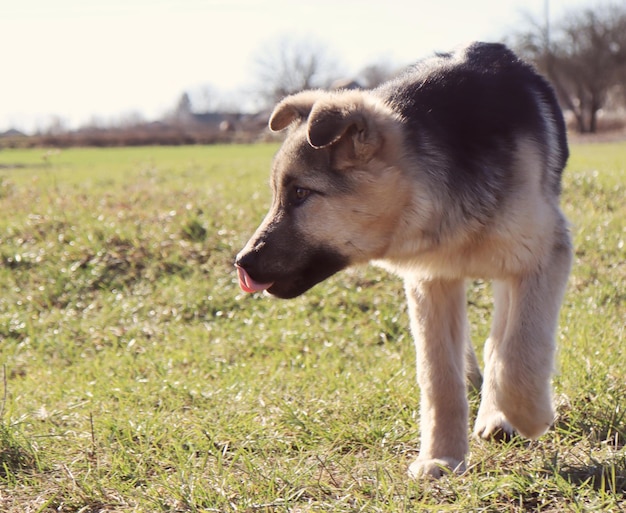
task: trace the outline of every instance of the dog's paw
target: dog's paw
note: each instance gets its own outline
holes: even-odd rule
[[[427,459],[419,459],[419,458],[410,465],[408,472],[409,476],[414,479],[423,478],[433,478],[437,479],[445,475],[452,473],[457,473],[459,474],[465,471],[465,463],[451,458]]]
[[[484,439],[491,439],[501,441],[509,441],[516,435],[516,431],[506,418],[502,412],[494,412],[488,415],[479,415],[476,421],[474,432],[474,436]]]

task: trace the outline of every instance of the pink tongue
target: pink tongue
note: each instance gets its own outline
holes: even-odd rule
[[[250,293],[267,290],[273,283],[259,283],[253,280],[245,270],[241,266],[236,266],[237,270],[239,283],[240,287],[244,292]]]

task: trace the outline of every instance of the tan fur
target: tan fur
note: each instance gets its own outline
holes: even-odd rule
[[[324,191],[314,197],[296,214],[295,229],[314,243],[334,248],[354,264],[372,261],[404,278],[412,332],[415,339],[422,425],[420,456],[409,468],[410,475],[441,475],[445,468],[461,470],[468,450],[466,380],[480,387],[480,372],[469,338],[465,307],[465,279],[474,278],[493,279],[495,310],[491,334],[485,348],[485,375],[482,387],[482,399],[474,431],[478,437],[491,437],[502,431],[536,438],[548,429],[554,418],[550,385],[555,349],[554,337],[560,305],[571,262],[571,251],[566,222],[558,207],[558,197],[541,180],[544,163],[533,140],[518,140],[515,163],[516,191],[487,224],[464,220],[460,207],[441,194],[439,183],[412,158],[402,127],[402,120],[373,94],[361,91],[327,93],[313,91],[287,98],[276,107],[269,124],[274,130],[290,129],[287,139],[275,160],[272,180],[275,199],[269,215],[241,254],[259,249],[264,242],[263,236],[282,219],[285,177],[297,176],[301,187]],[[311,146],[327,152],[336,172],[345,172],[349,192],[333,193],[328,177],[303,167],[303,142],[306,138]]]

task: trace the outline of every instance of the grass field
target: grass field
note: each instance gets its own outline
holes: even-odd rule
[[[3,150],[0,159],[0,512],[349,512],[468,511],[495,512],[626,511],[626,144],[575,145],[564,183],[563,206],[571,222],[576,249],[575,265],[561,315],[559,367],[555,380],[559,417],[553,429],[537,442],[472,442],[468,473],[435,481],[409,482],[405,470],[418,451],[419,418],[413,349],[400,281],[378,269],[362,268],[341,273],[289,303],[238,291],[232,259],[263,216],[269,203],[268,170],[275,145],[71,150],[60,152]],[[490,325],[491,299],[488,283],[475,282],[468,293],[474,341],[480,353]],[[479,398],[471,397],[473,415]]]

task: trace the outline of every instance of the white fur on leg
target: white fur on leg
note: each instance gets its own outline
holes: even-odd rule
[[[546,259],[539,268],[529,273],[494,284],[494,295],[496,302],[496,312],[492,334],[485,348],[486,371],[482,399],[474,433],[482,437],[490,436],[500,430],[509,431],[513,429],[529,439],[537,438],[548,430],[554,419],[552,399],[551,379],[555,349],[555,333],[559,310],[571,262],[571,249],[567,234],[563,231]]]
[[[495,376],[495,370],[497,365],[496,348],[501,342],[505,334],[510,305],[510,293],[509,288],[505,283],[495,280],[493,284],[494,304],[494,312],[491,333],[485,344],[484,350],[485,373],[482,388],[482,397],[474,428],[474,435],[483,439],[496,438],[500,432],[510,436],[515,432],[513,427],[499,408],[496,399],[497,382]]]
[[[447,459],[433,459],[425,460],[418,458],[409,467],[408,474],[411,478],[416,479],[422,477],[426,477],[439,478],[447,474],[452,473],[460,474],[464,472],[466,468],[464,461],[458,461],[446,458]]]
[[[504,414],[496,408],[493,401],[489,400],[484,403],[482,403],[475,423],[474,436],[485,439],[502,437],[505,438],[515,435],[515,430]]]
[[[409,474],[414,477],[426,475],[439,478],[448,469],[462,468],[468,445],[467,427],[468,415],[467,392],[465,370],[467,323],[465,312],[465,289],[463,280],[407,280],[406,289],[412,330],[415,340],[418,380],[420,388],[421,444],[419,457],[410,467]]]

